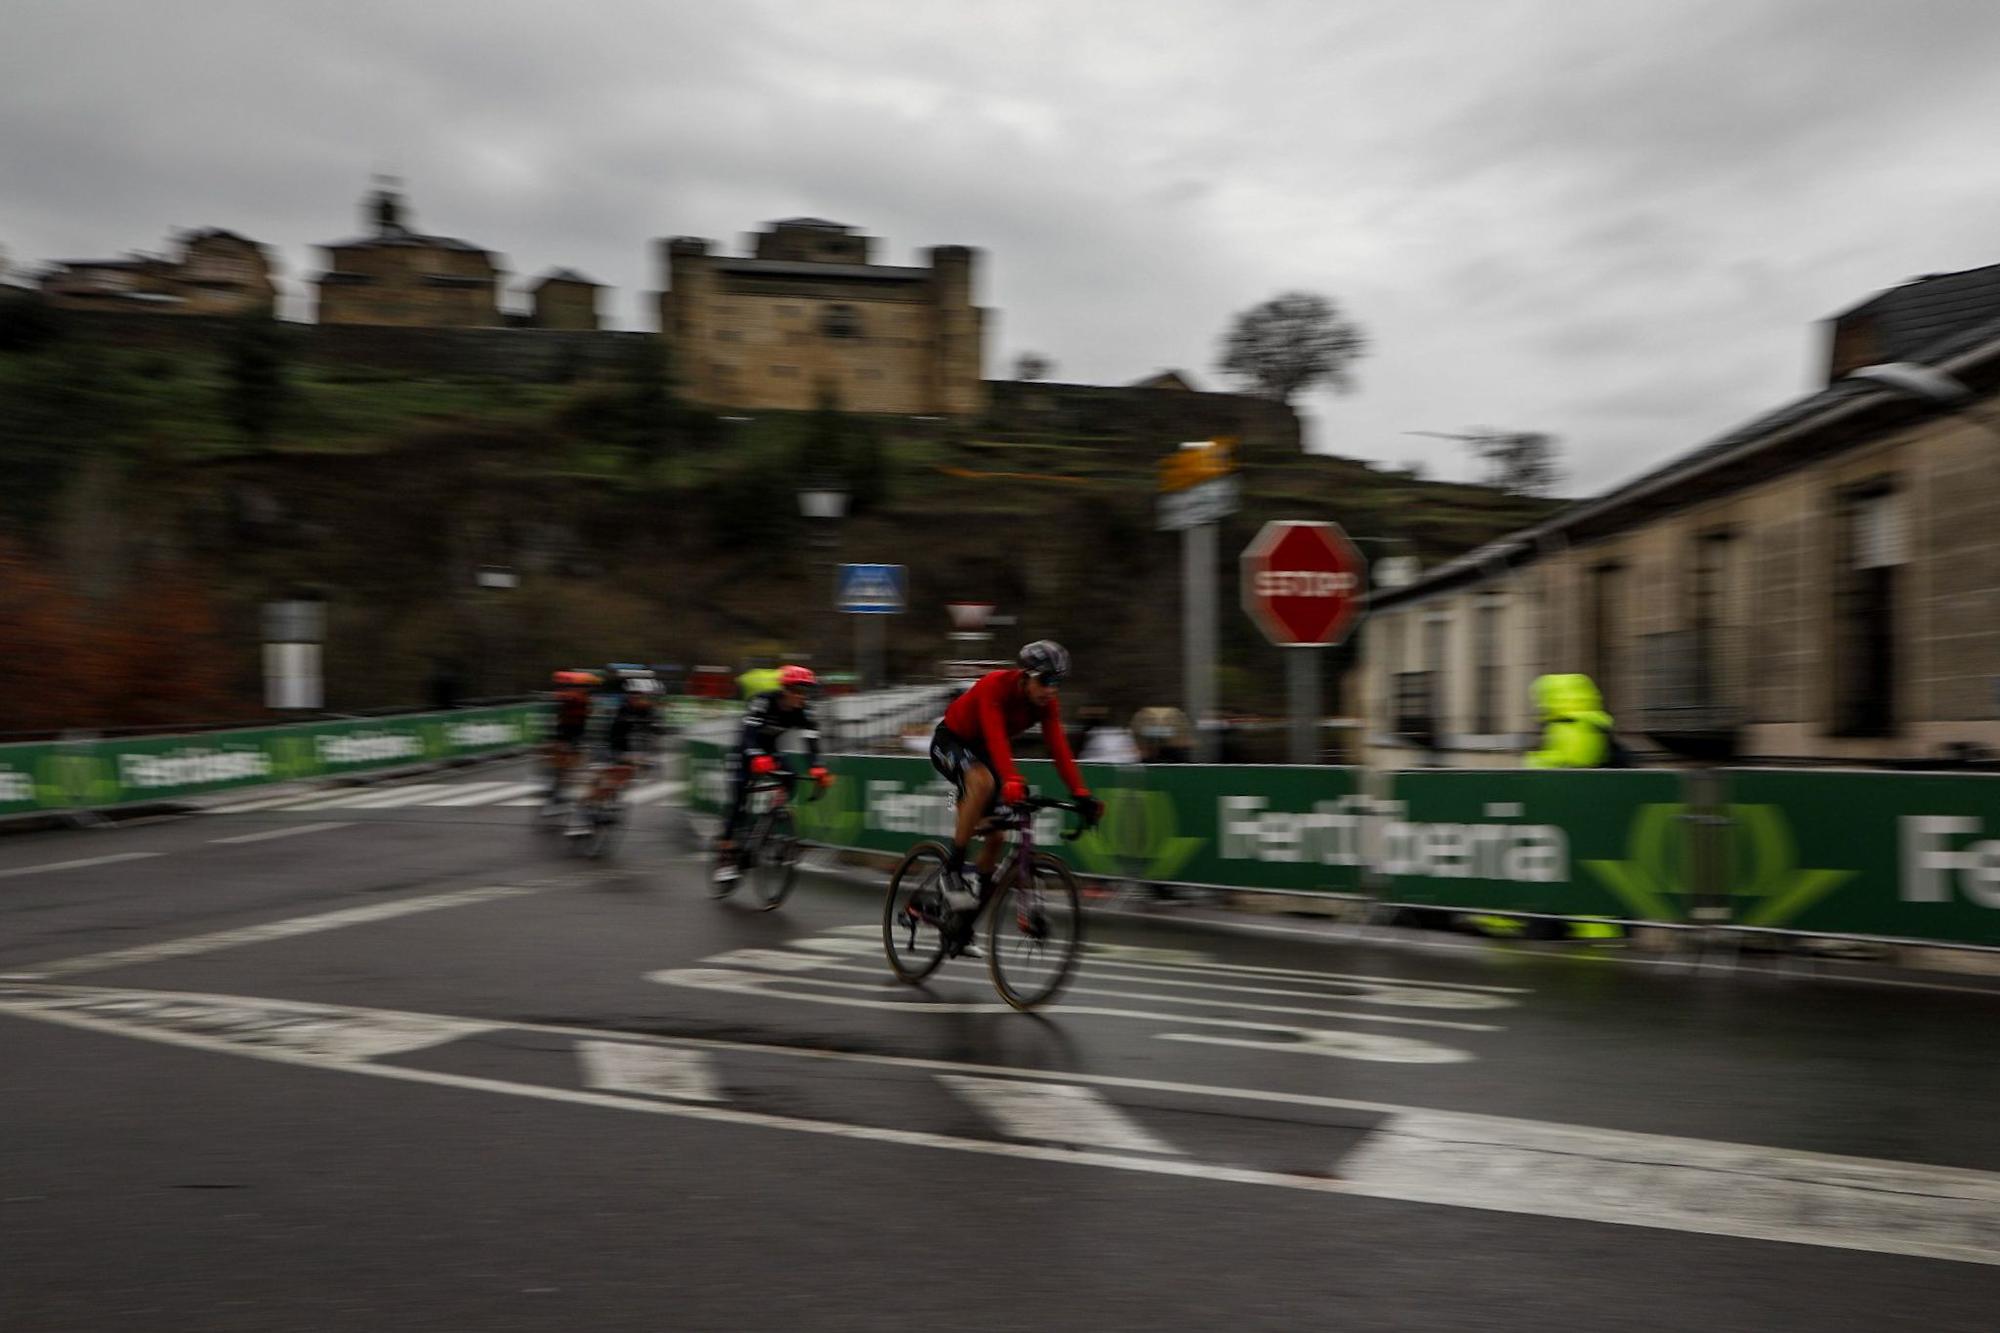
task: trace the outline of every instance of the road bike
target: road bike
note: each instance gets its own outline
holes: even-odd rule
[[[759,910],[770,911],[780,906],[792,890],[802,850],[791,805],[791,788],[799,779],[798,773],[782,768],[776,773],[751,775],[743,794],[748,822],[733,854],[740,878],[747,881]],[[712,895],[720,900],[734,890],[736,880],[713,880]],[[824,788],[817,784],[808,801],[818,800]]]
[[[571,848],[588,859],[598,859],[610,851],[617,843],[628,809],[624,800],[625,788],[652,765],[643,758],[629,762],[605,765],[579,772],[578,780],[583,790],[574,800],[570,823],[565,829]],[[604,794],[599,794],[601,775],[607,771],[615,773],[622,770],[624,776]]]
[[[588,791],[577,800],[571,815],[572,823],[565,830],[572,849],[588,859],[598,859],[611,850],[616,843],[624,822],[626,810],[621,789],[615,789],[603,797]]]
[[[1011,1007],[1026,1011],[1050,1002],[1060,991],[1074,970],[1081,949],[1083,921],[1078,883],[1063,861],[1035,847],[1034,816],[1047,809],[1082,815],[1081,805],[1031,796],[1021,803],[1001,807],[978,825],[982,836],[1014,835],[993,877],[990,895],[969,911],[955,911],[946,903],[943,890],[951,851],[940,842],[922,842],[911,850],[892,874],[883,910],[883,940],[890,967],[898,979],[912,985],[922,982],[974,935],[981,910],[987,912],[987,964],[994,988]],[[1073,841],[1084,831],[1080,827],[1063,833],[1064,841]]]

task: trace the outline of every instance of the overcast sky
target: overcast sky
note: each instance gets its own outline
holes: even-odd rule
[[[996,310],[986,370],[1001,377],[1024,349],[1052,356],[1060,380],[1114,384],[1174,366],[1217,388],[1216,346],[1233,313],[1287,288],[1329,294],[1374,342],[1351,395],[1302,399],[1313,448],[1471,476],[1457,446],[1405,434],[1482,426],[1549,431],[1562,438],[1574,493],[1597,491],[1811,387],[1822,350],[1816,321],[1908,277],[2000,262],[2000,7],[1989,0],[1597,0],[855,1],[537,3],[9,0],[0,13],[0,242],[15,265],[160,247],[171,227],[227,226],[273,245],[296,297],[321,259],[311,246],[353,235],[372,172],[403,177],[417,226],[499,250],[518,281],[563,264],[613,286],[608,312],[621,327],[652,327],[642,294],[658,285],[652,238],[693,233],[736,247],[762,221],[807,213],[855,224],[882,238],[878,259],[907,264],[922,245],[969,242],[988,252],[980,300]]]

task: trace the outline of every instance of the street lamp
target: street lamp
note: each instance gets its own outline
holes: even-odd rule
[[[821,551],[826,573],[824,593],[828,598],[828,609],[821,612],[821,627],[817,645],[821,662],[831,662],[831,629],[824,617],[831,615],[832,590],[837,577],[839,526],[849,507],[849,491],[831,482],[800,488],[797,495],[800,512],[814,527],[814,546]]]

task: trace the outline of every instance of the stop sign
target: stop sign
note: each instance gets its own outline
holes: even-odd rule
[[[1366,562],[1338,524],[1302,521],[1268,521],[1240,557],[1242,606],[1273,644],[1280,646],[1328,646],[1342,642],[1364,612],[1367,594]]]

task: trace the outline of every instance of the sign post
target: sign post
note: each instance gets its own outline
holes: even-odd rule
[[[1213,734],[1205,724],[1215,711],[1214,678],[1216,651],[1216,522],[1236,510],[1240,499],[1233,438],[1185,443],[1161,462],[1158,529],[1183,532],[1183,660],[1185,708],[1195,728],[1196,759],[1206,761],[1214,759]]]
[[[841,612],[855,616],[855,659],[862,690],[881,684],[883,673],[883,617],[900,613],[905,609],[907,584],[906,567],[899,565],[850,563],[838,566],[835,604]]]
[[[1321,710],[1320,651],[1343,641],[1365,612],[1367,582],[1365,560],[1337,523],[1277,520],[1266,524],[1240,556],[1241,600],[1245,611],[1274,645],[1294,650],[1287,657],[1288,703],[1291,714],[1290,760],[1294,763],[1316,763],[1318,750],[1317,725]]]

